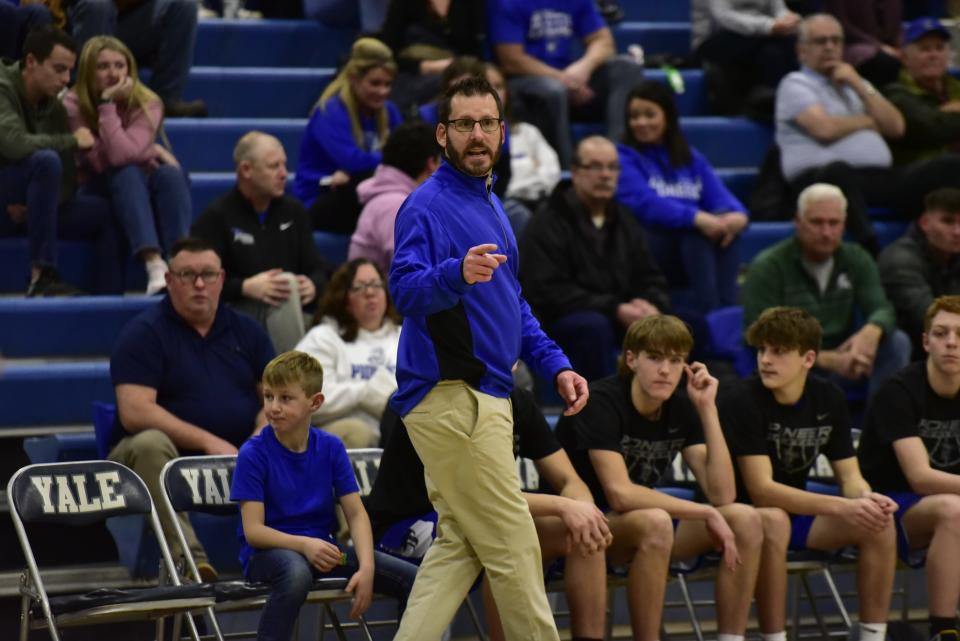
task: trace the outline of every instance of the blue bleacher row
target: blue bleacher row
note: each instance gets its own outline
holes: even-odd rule
[[[278,136],[286,148],[291,169],[295,168],[306,115],[355,35],[348,30],[327,28],[310,21],[201,21],[186,97],[201,97],[208,102],[213,118],[202,120],[168,120],[165,125],[175,152],[191,176],[194,215],[233,185],[231,150],[238,137],[254,127]],[[58,301],[0,300],[0,353],[10,358],[106,356],[121,325],[151,301],[136,297]],[[40,365],[8,363],[0,376],[0,426],[90,424],[90,400],[111,400],[112,395],[106,363],[52,363]],[[742,118],[708,117],[704,78],[701,70],[683,70],[684,92],[677,96],[683,127],[691,143],[707,156],[729,188],[746,202],[757,175],[757,169],[772,138],[770,128]],[[628,19],[613,29],[620,52],[636,42],[650,55],[666,53],[684,55],[689,53],[689,1],[621,0]],[[0,239],[0,292],[23,292],[28,256],[25,239]],[[92,246],[78,242],[63,242],[60,247],[61,269],[70,281],[88,289],[92,280]],[[765,247],[791,233],[791,223],[753,223],[743,235],[742,256],[745,263]],[[334,263],[344,260],[348,238],[319,232],[314,236],[322,254]],[[883,221],[877,224],[883,244],[902,233],[903,223]],[[143,268],[130,260],[128,287],[134,289],[142,285]],[[599,124],[575,125],[576,138],[602,131]],[[663,72],[651,68],[648,76],[663,79]]]

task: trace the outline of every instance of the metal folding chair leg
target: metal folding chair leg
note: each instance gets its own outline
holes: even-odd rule
[[[686,607],[693,631],[697,641],[704,641],[702,629],[697,616],[695,607],[684,575],[681,573],[676,576],[678,584],[680,588],[682,597]]]
[[[477,634],[478,641],[487,641],[487,637],[479,616],[469,594],[468,593],[464,600],[465,605],[469,616]]]
[[[844,622],[845,627],[848,629],[852,626],[851,620],[841,596],[836,586],[829,568],[825,566],[823,569],[823,575],[826,583],[837,608]]]

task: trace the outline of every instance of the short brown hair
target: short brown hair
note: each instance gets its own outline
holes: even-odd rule
[[[924,321],[924,332],[928,332],[931,328],[933,319],[937,313],[944,311],[949,313],[960,314],[960,295],[945,295],[937,298],[929,305],[926,311]]]
[[[633,322],[627,330],[624,339],[621,353],[618,359],[618,374],[625,379],[633,375],[627,364],[625,355],[627,351],[636,354],[642,351],[649,354],[678,355],[688,355],[692,349],[694,344],[692,335],[688,327],[681,319],[671,315],[651,315]]]
[[[811,351],[819,352],[821,347],[822,329],[818,320],[807,311],[799,308],[779,306],[765,309],[746,331],[746,343],[752,347],[773,346],[789,350],[797,349],[801,354]]]
[[[281,354],[270,361],[264,369],[262,379],[264,384],[274,387],[294,385],[300,386],[308,397],[322,391],[323,381],[323,368],[319,361],[311,355],[300,351],[292,350]]]
[[[925,197],[924,201],[925,207],[925,212],[939,211],[951,214],[955,214],[960,213],[960,189],[949,187],[942,187],[929,192]]]

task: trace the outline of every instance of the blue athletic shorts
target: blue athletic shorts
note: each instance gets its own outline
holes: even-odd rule
[[[911,550],[906,534],[902,524],[902,519],[906,512],[919,502],[923,496],[910,492],[888,492],[883,493],[898,504],[898,509],[894,516],[897,535],[897,546],[899,559],[912,568],[924,567],[926,559],[926,549]]]
[[[886,495],[898,504],[898,509],[894,516],[897,538],[897,548],[899,558],[910,567],[917,568],[922,567],[925,563],[926,550],[911,550],[901,521],[904,514],[924,497],[910,492],[887,492]],[[811,515],[790,515],[791,521],[791,536],[789,546],[790,550],[801,551],[807,549],[807,541],[815,516]]]

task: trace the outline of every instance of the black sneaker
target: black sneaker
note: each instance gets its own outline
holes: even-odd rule
[[[942,630],[931,638],[931,641],[960,641],[960,632],[956,629],[946,629]]]
[[[84,294],[84,292],[60,280],[58,273],[55,269],[47,267],[42,269],[38,278],[29,284],[25,297],[60,297],[79,296]]]
[[[608,25],[613,26],[623,21],[625,17],[625,12],[615,0],[597,0],[597,9]]]
[[[202,118],[208,116],[208,110],[205,101],[199,100],[185,101],[181,100],[169,101],[164,101],[164,116],[168,118]]]

